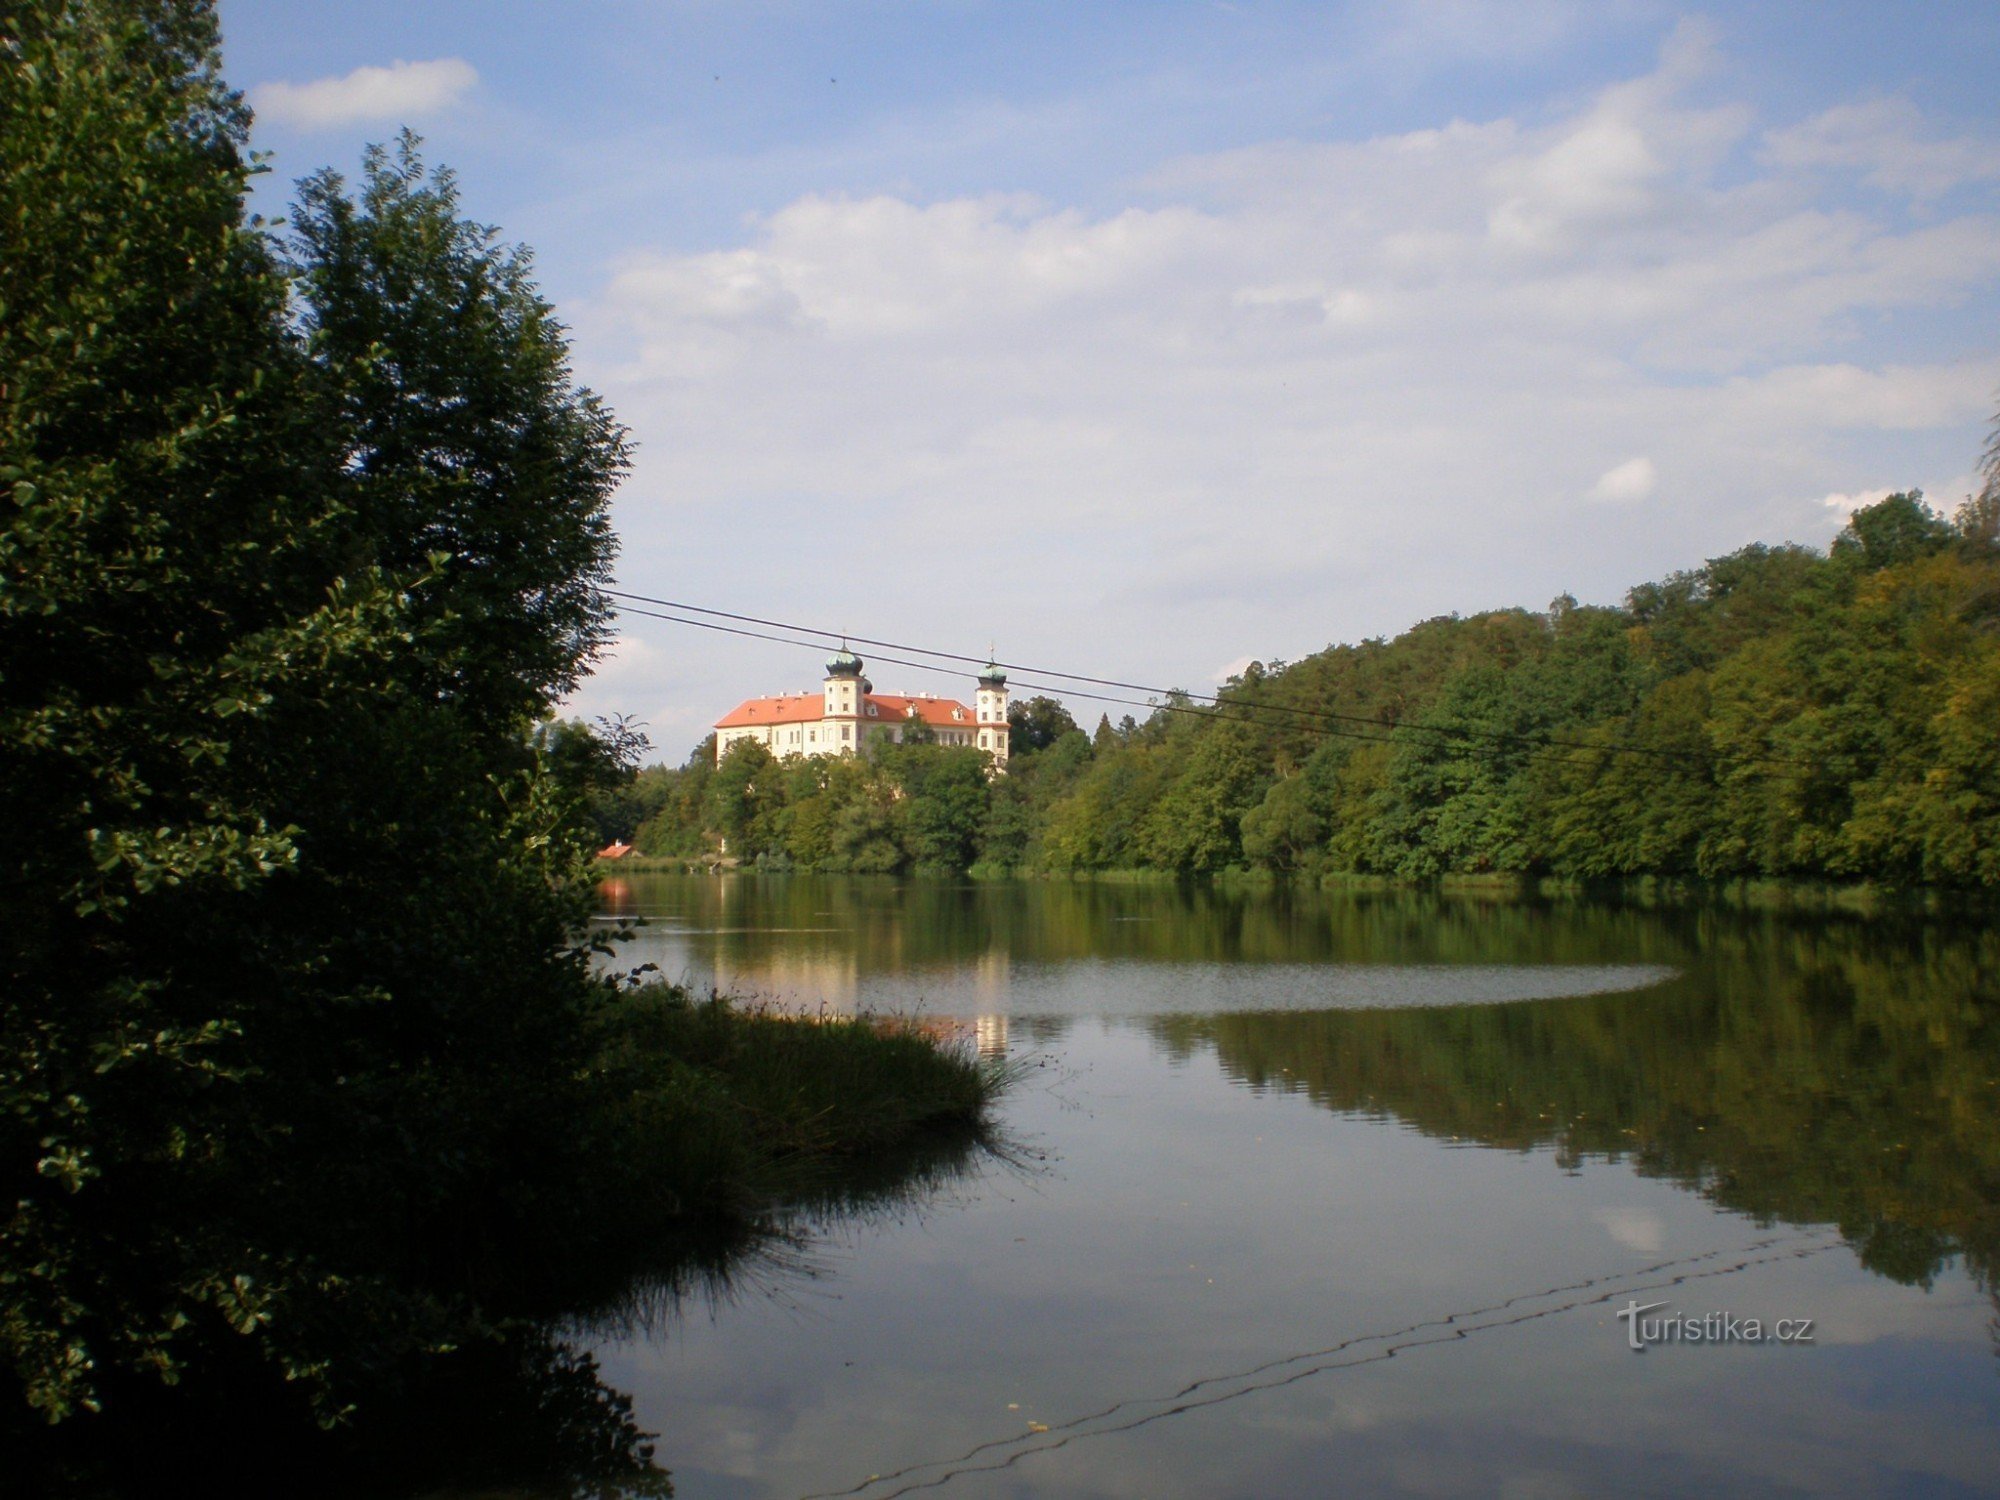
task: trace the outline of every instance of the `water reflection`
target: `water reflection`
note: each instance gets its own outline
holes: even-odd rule
[[[949,1481],[954,1494],[1279,1493],[1321,1486],[1333,1471],[1358,1491],[1597,1493],[1630,1487],[1629,1451],[1641,1451],[1660,1490],[1984,1490],[2000,1467],[2000,1397],[1989,1338],[2000,1255],[2000,939],[1982,927],[1888,919],[1460,900],[1404,894],[1317,897],[1115,886],[897,886],[886,881],[637,880],[625,897],[642,949],[676,972],[807,998],[832,975],[855,1007],[919,1008],[988,1049],[1051,1064],[1009,1107],[1010,1122],[1060,1159],[1030,1198],[977,1199],[950,1221],[868,1236],[852,1258],[838,1309],[803,1323],[740,1310],[717,1333],[605,1346],[614,1371],[673,1435],[687,1494],[894,1493]],[[1826,1345],[1791,1361],[1627,1355],[1607,1301],[1663,1286],[1679,1305],[1818,1314]]]
[[[804,1291],[837,1285],[837,1270],[822,1248],[850,1234],[921,1216],[935,1203],[973,1192],[983,1183],[1033,1178],[1038,1164],[992,1132],[936,1133],[911,1146],[803,1182],[793,1197],[752,1226],[620,1248],[615,1257],[543,1266],[542,1308],[488,1306],[489,1337],[360,1370],[341,1390],[354,1409],[343,1426],[322,1432],[295,1391],[275,1390],[256,1368],[210,1371],[196,1389],[136,1380],[107,1384],[113,1417],[48,1427],[17,1402],[0,1417],[0,1493],[99,1500],[277,1493],[313,1500],[453,1500],[476,1495],[526,1500],[632,1500],[673,1495],[672,1446],[659,1444],[618,1380],[607,1378],[591,1345],[621,1338],[669,1339],[688,1317],[749,1305],[785,1305]]]
[[[1837,1224],[1872,1270],[1921,1285],[1959,1253],[1989,1289],[2000,1269],[2000,1015],[1992,990],[2000,950],[1992,933],[1893,935],[1855,924],[1713,932],[1711,947],[1639,1004],[1613,998],[1437,1011],[1187,1016],[1156,1020],[1151,1031],[1174,1057],[1212,1050],[1228,1075],[1251,1087],[1301,1091],[1330,1109],[1391,1115],[1431,1136],[1517,1150],[1548,1146],[1563,1167],[1593,1155],[1678,1184],[1722,1206],[1769,1220]]]
[[[1109,1438],[1242,1401],[1304,1381],[1393,1359],[1407,1352],[1452,1343],[1562,1315],[1825,1254],[1840,1243],[1831,1237],[1783,1235],[1756,1240],[1738,1252],[1709,1251],[1661,1261],[1622,1276],[1585,1278],[1374,1333],[1346,1337],[1331,1345],[1268,1358],[1250,1367],[1211,1374],[1151,1396],[1124,1399],[1057,1423],[1035,1423],[1024,1433],[983,1442],[950,1457],[905,1466],[841,1490],[816,1491],[802,1500],[891,1500],[958,1480],[1012,1469],[1025,1459],[1093,1440]]]
[[[1623,1163],[1759,1217],[1841,1225],[1873,1269],[1919,1284],[1960,1251],[1988,1279],[2000,1262],[2000,934],[1913,920],[1502,902],[1397,892],[1338,897],[1161,886],[903,883],[865,879],[636,877],[618,882],[618,914],[645,919],[629,949],[703,984],[784,1002],[955,1017],[985,1055],[1005,1053],[1011,1019],[1034,1018],[1038,1044],[1060,1037],[1077,1018],[1136,1018],[1172,1059],[1207,1051],[1242,1085],[1301,1092],[1330,1109],[1393,1117],[1433,1137],[1516,1150],[1547,1146],[1564,1167],[1590,1156]]]
[[[1406,895],[1330,904],[1271,891],[1254,898],[1203,889],[1152,886],[966,885],[734,877],[620,879],[611,916],[626,928],[619,965],[642,961],[696,985],[800,1008],[869,1009],[953,1015],[1128,1016],[1245,1010],[1447,1006],[1642,990],[1673,976],[1684,948],[1668,946],[1657,926],[1596,915],[1581,928],[1549,922],[1532,908],[1424,902]]]
[[[1049,882],[967,883],[899,881],[886,877],[690,877],[636,872],[619,876],[606,889],[606,920],[645,919],[631,951],[681,951],[676,939],[690,939],[699,955],[747,961],[773,953],[850,955],[871,976],[913,969],[966,967],[991,954],[1002,961],[1125,960],[1297,963],[1328,961],[1453,964],[1610,962],[1675,966],[1721,914],[1660,913],[1604,906],[1563,908],[1563,920],[1550,921],[1550,904],[1397,891],[1329,897],[1286,890],[1239,890],[1171,885]]]

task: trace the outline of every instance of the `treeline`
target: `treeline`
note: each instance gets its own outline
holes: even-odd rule
[[[1829,550],[1757,545],[1631,590],[1622,607],[1583,607],[1565,595],[1541,613],[1518,609],[1430,620],[1393,639],[1330,648],[1296,663],[1253,664],[1206,706],[1177,696],[1087,734],[1048,697],[1015,704],[1010,774],[988,781],[976,751],[907,744],[858,760],[773,760],[759,746],[737,744],[717,767],[707,743],[680,769],[651,768],[597,801],[602,825],[654,855],[730,855],[772,866],[834,871],[1162,871],[1189,877],[1260,869],[1311,878],[1353,875],[1419,880],[1480,871],[1577,878],[1807,878],[1976,887],[2000,879],[2000,486],[1992,482],[1948,520],[1910,493],[1858,510]]]
[[[903,743],[873,742],[859,758],[815,757],[777,760],[753,742],[739,742],[716,766],[711,742],[705,742],[681,769],[649,768],[614,790],[597,793],[593,802],[603,831],[623,830],[642,853],[693,858],[726,855],[756,860],[766,867],[848,873],[958,873],[991,856],[996,814],[1009,803],[1004,787],[989,782],[986,753],[968,747],[944,746],[919,738]]]

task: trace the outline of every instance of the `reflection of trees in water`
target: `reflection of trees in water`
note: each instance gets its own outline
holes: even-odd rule
[[[1424,1010],[1241,1014],[1160,1018],[1151,1029],[1176,1056],[1212,1046],[1227,1072],[1254,1087],[1299,1090],[1333,1110],[1395,1117],[1430,1134],[1511,1149],[1551,1146],[1566,1165],[1591,1157],[1624,1162],[1764,1221],[1836,1224],[1869,1268],[1900,1281],[1924,1283],[1957,1254],[1990,1291],[2000,1278],[2000,934],[1874,923],[1710,917],[1704,919],[1679,979],[1641,995]]]
[[[349,1393],[356,1406],[350,1422],[328,1433],[315,1428],[302,1403],[274,1390],[254,1365],[212,1372],[197,1388],[129,1381],[106,1390],[116,1418],[44,1427],[17,1403],[0,1423],[9,1481],[23,1493],[70,1495],[85,1500],[208,1493],[282,1493],[300,1497],[502,1494],[523,1499],[671,1495],[670,1476],[633,1418],[629,1397],[605,1383],[588,1345],[616,1333],[666,1337],[686,1306],[715,1307],[749,1298],[783,1296],[830,1273],[813,1252],[821,1238],[855,1224],[922,1216],[991,1169],[1034,1170],[1028,1155],[988,1132],[934,1133],[900,1152],[884,1153],[801,1181],[791,1200],[750,1227],[647,1244],[540,1268],[534,1306],[488,1309],[489,1335],[425,1357],[389,1359]]]
[[[784,1300],[833,1274],[817,1247],[834,1236],[921,1220],[966,1198],[991,1172],[1029,1178],[1045,1172],[1044,1157],[991,1128],[975,1132],[935,1135],[905,1147],[847,1163],[840,1171],[801,1183],[789,1201],[767,1219],[755,1236],[722,1246],[700,1247],[629,1277],[603,1297],[577,1299],[560,1323],[560,1332],[575,1343],[592,1344],[617,1339],[668,1337],[691,1306],[710,1314],[748,1300]]]
[[[1758,919],[1714,911],[1653,912],[1636,907],[1528,902],[1404,890],[1328,894],[1280,889],[1079,881],[947,882],[888,878],[741,875],[702,877],[636,872],[626,877],[625,914],[670,913],[702,957],[734,973],[754,975],[761,967],[825,956],[862,975],[945,965],[960,967],[996,953],[1014,962],[1095,959],[1222,962],[1549,963],[1679,963],[1715,929]]]

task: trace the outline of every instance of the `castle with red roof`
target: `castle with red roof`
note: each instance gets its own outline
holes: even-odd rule
[[[863,661],[844,648],[828,662],[822,692],[748,699],[715,723],[717,762],[734,743],[750,738],[780,758],[817,755],[852,756],[873,739],[902,740],[907,727],[920,723],[928,727],[940,744],[974,747],[991,754],[995,770],[1005,770],[1009,754],[1008,697],[1005,673],[991,663],[978,675],[973,707],[932,695],[877,694],[863,672]]]

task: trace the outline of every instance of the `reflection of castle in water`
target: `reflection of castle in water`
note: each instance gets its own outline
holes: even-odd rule
[[[852,954],[796,953],[745,960],[718,953],[714,961],[714,985],[720,992],[749,1000],[763,1000],[802,1014],[854,1015],[875,1007],[863,1005],[859,965]],[[997,966],[986,959],[963,976],[972,983],[953,987],[952,1001],[975,1000],[987,1006],[998,1000],[1001,1006],[988,1010],[953,1003],[946,1011],[926,1013],[928,1006],[904,1018],[918,1029],[941,1039],[955,1038],[969,1041],[983,1059],[1005,1059],[1010,1041],[1010,1018],[1005,1009],[1005,956]]]
[[[970,993],[968,997],[974,1003],[970,1008],[977,1014],[990,1016],[1001,1024],[1004,1036],[1005,1015],[1010,1008],[1008,1003],[1011,983],[1011,963],[1008,951],[994,946],[981,955],[970,971]]]
[[[885,1002],[876,985],[864,994],[861,958],[851,949],[818,948],[756,953],[717,951],[712,955],[713,986],[723,994],[771,1002],[787,1010],[852,1015],[868,1011],[895,1015],[907,1007]],[[995,947],[967,965],[937,971],[933,982],[915,985],[916,1000],[907,1006],[908,1019],[934,1035],[959,1037],[971,1042],[981,1057],[1004,1058],[1010,1041],[1009,992],[1011,966],[1007,952]],[[908,994],[913,975],[905,970],[894,987]],[[871,965],[871,978],[886,978]]]
[[[1003,1013],[978,1016],[973,1023],[975,1047],[982,1058],[998,1059],[1006,1057],[1009,1038],[1009,1017]]]
[[[750,998],[760,998],[853,1015],[860,1007],[859,963],[852,953],[831,952],[766,954],[753,957],[717,952],[713,960],[715,988],[724,994]]]

